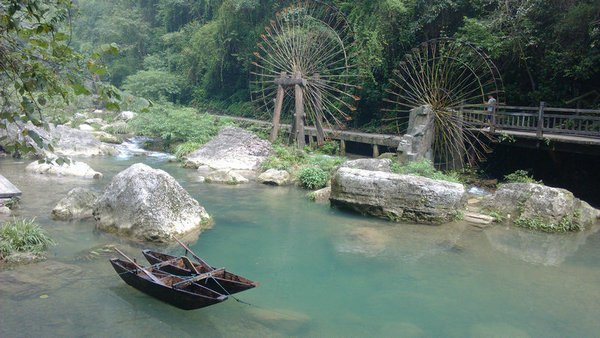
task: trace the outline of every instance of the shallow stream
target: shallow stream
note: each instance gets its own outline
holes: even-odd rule
[[[102,180],[60,179],[25,173],[24,168],[28,162],[0,158],[0,173],[23,191],[23,197],[16,216],[33,217],[58,244],[49,249],[49,261],[0,271],[0,337],[35,336],[105,336],[134,337],[145,336],[305,336],[336,337],[341,336],[412,337],[416,336],[597,337],[600,333],[600,234],[596,229],[577,234],[551,235],[498,226],[482,231],[461,222],[439,226],[397,224],[345,213],[308,201],[303,190],[292,187],[273,187],[254,184],[231,186],[198,183],[194,170],[180,168],[159,154],[136,154],[126,150],[117,157],[84,159],[94,169],[105,174]],[[83,186],[100,193],[115,174],[138,161],[170,173],[215,219],[216,227],[203,233],[190,248],[208,262],[261,283],[259,287],[236,295],[247,304],[230,299],[223,303],[194,311],[183,311],[156,300],[126,285],[115,273],[108,261],[113,256],[97,248],[114,244],[142,263],[141,247],[94,230],[94,221],[61,222],[50,219],[50,211],[72,187]],[[178,255],[184,253],[179,247],[157,248]]]

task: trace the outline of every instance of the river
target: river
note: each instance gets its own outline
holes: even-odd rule
[[[236,336],[253,337],[276,336],[361,337],[471,336],[542,337],[554,336],[597,337],[600,332],[600,232],[595,228],[582,233],[550,235],[497,225],[482,231],[460,221],[440,226],[400,224],[345,213],[307,200],[305,191],[292,187],[276,187],[253,184],[233,186],[200,183],[194,170],[181,168],[164,154],[139,152],[133,145],[115,157],[84,159],[90,166],[105,175],[102,180],[62,179],[23,173],[28,162],[0,158],[0,172],[24,192],[16,216],[34,218],[58,244],[49,249],[47,262],[0,270],[0,337],[80,336],[109,336],[128,337],[151,336]],[[204,232],[190,248],[210,263],[262,283],[259,287],[236,295],[242,303],[231,298],[223,303],[193,311],[183,311],[156,300],[126,285],[116,274],[107,259],[113,254],[90,254],[90,249],[108,244],[115,245],[142,262],[141,246],[95,231],[93,220],[62,222],[50,219],[50,211],[70,189],[79,185],[100,193],[116,173],[139,161],[170,173],[216,219],[214,228]],[[178,255],[184,252],[176,246],[157,248]]]

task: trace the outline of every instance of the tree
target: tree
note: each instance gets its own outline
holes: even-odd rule
[[[44,126],[42,110],[51,97],[60,97],[63,101],[68,102],[72,94],[90,94],[90,90],[85,87],[82,70],[84,63],[89,71],[87,79],[91,79],[93,75],[102,75],[105,71],[100,61],[100,53],[95,53],[91,59],[87,60],[80,54],[75,52],[70,46],[70,28],[69,23],[73,9],[71,0],[8,0],[0,3],[0,129],[6,129],[8,123],[19,121],[26,123],[30,121],[37,126]],[[116,87],[102,85],[97,88],[101,98],[109,101],[108,108],[118,108]],[[25,128],[21,132],[39,146],[52,150],[51,145],[45,144],[38,134]],[[33,146],[24,142],[13,144],[15,150],[22,152],[33,151]],[[117,51],[115,46],[105,45],[102,50],[116,55]]]

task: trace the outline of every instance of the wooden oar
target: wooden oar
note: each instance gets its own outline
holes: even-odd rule
[[[137,264],[137,263],[122,252],[117,248],[114,248],[116,252],[117,252],[129,261],[136,266],[136,268],[142,271],[143,272],[155,282],[161,285],[167,286],[161,280],[153,274],[145,269],[141,266]]]
[[[189,248],[178,239],[174,236],[172,237],[188,252],[206,269],[209,271],[215,270],[214,269],[214,268],[208,264],[203,260],[192,252]]]

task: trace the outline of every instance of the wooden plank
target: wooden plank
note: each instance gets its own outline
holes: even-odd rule
[[[3,176],[0,173],[0,198],[10,198],[20,196],[22,195],[22,192]]]
[[[172,285],[173,288],[179,287],[183,287],[192,283],[208,278],[221,273],[225,271],[224,267],[216,269],[215,269],[209,272],[195,276],[191,278],[179,282]]]
[[[294,86],[296,85],[301,86],[305,86],[307,85],[307,81],[306,79],[298,78],[291,78],[281,77],[274,80],[274,83],[279,86],[285,86],[283,87],[290,86]]]

